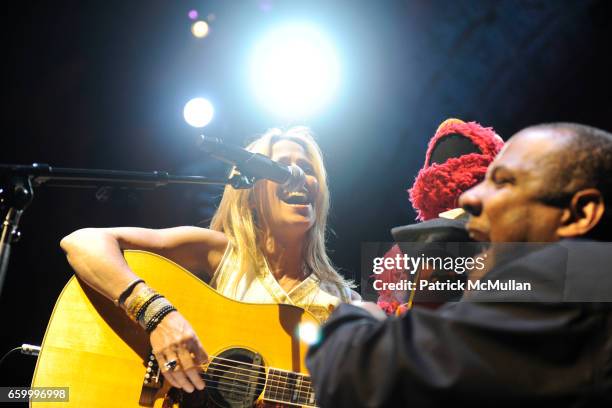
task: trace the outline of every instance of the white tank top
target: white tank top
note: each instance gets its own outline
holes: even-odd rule
[[[253,303],[270,303],[295,305],[309,311],[321,322],[327,319],[338,303],[350,301],[351,297],[351,288],[343,287],[333,282],[325,282],[312,273],[303,281],[288,292],[283,289],[271,272],[267,263],[258,268],[251,268],[244,274],[240,273],[239,257],[229,244],[211,280],[210,285],[223,295],[236,300]]]

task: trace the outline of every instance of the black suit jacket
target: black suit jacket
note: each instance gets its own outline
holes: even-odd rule
[[[496,298],[490,294],[446,305],[435,311],[415,308],[403,317],[378,321],[367,312],[355,306],[341,305],[322,328],[322,341],[310,349],[307,359],[319,405],[323,407],[444,407],[450,406],[517,407],[535,406],[572,407],[612,407],[612,261],[611,244],[583,241],[562,241],[526,253],[489,272],[487,278],[505,280],[529,275],[535,284],[532,293],[525,299]]]

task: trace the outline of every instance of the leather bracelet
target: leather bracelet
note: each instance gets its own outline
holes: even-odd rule
[[[131,282],[130,282],[128,286],[121,293],[117,299],[113,300],[114,304],[118,307],[121,306],[133,291],[136,285],[140,283],[144,283],[146,282],[142,279],[138,278]]]

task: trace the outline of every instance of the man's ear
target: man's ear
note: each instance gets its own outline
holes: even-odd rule
[[[557,231],[558,236],[562,238],[585,236],[599,224],[603,216],[605,209],[605,204],[601,193],[598,189],[592,188],[577,191],[573,196],[568,207],[563,212],[561,219],[561,224]]]

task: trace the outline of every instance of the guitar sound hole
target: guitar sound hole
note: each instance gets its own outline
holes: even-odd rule
[[[253,407],[258,397],[262,393],[265,382],[265,371],[263,359],[259,354],[240,348],[234,348],[225,351],[214,357],[203,375],[206,385],[203,395],[183,393],[183,406],[196,406],[232,408],[248,408]],[[201,402],[204,395],[204,404]]]

